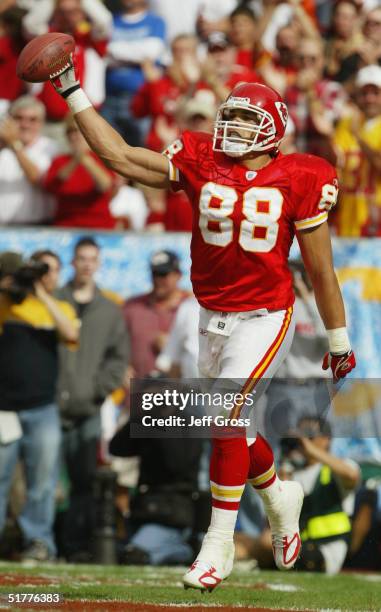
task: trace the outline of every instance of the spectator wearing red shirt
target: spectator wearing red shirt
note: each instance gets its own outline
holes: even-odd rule
[[[285,101],[288,107],[290,115],[295,123],[297,150],[310,153],[324,157],[330,153],[329,139],[333,131],[334,124],[343,112],[346,99],[345,92],[339,83],[328,80],[323,77],[324,65],[324,54],[322,41],[318,39],[303,39],[299,42],[297,55],[298,71],[294,85],[288,88],[285,93]]]
[[[181,35],[175,38],[172,44],[173,61],[163,76],[151,62],[145,62],[145,76],[147,81],[137,93],[132,103],[132,111],[136,117],[152,116],[153,122],[146,143],[149,148],[161,152],[169,142],[164,142],[160,135],[168,127],[170,133],[176,132],[176,113],[183,102],[195,95],[198,90],[211,89],[217,100],[222,101],[233,87],[240,82],[262,82],[260,76],[255,72],[235,63],[236,51],[226,36],[223,32],[213,32],[208,38],[208,56],[204,64],[200,66],[197,56],[197,39],[190,35]]]
[[[99,107],[104,99],[104,88],[105,68],[103,58],[105,54],[112,23],[112,16],[100,0],[44,0],[40,0],[31,11],[25,16],[23,23],[26,33],[31,37],[42,34],[48,31],[56,31],[71,34],[77,42],[74,57],[81,83],[87,94],[95,107]],[[57,122],[63,120],[68,111],[66,103],[55,91],[48,81],[42,87],[39,97],[46,107],[48,120]]]
[[[9,102],[14,100],[22,94],[25,88],[25,84],[16,76],[16,63],[20,52],[25,43],[21,29],[21,22],[24,11],[16,7],[7,10],[0,15],[0,102],[5,101]]]
[[[229,35],[236,48],[236,63],[244,67],[249,70],[256,70],[270,60],[270,54],[263,49],[258,33],[257,21],[253,12],[249,7],[243,6],[239,6],[230,14],[230,28]]]
[[[294,84],[297,73],[297,50],[300,36],[297,29],[292,25],[287,25],[279,30],[276,37],[276,48],[271,60],[261,67],[260,73],[267,85],[277,90],[283,96],[286,88]]]
[[[224,101],[232,89],[240,82],[257,82],[262,83],[263,81],[256,71],[248,69],[241,65],[236,63],[236,49],[224,32],[213,32],[208,38],[208,54],[205,63],[203,64],[201,78],[209,87],[214,93],[218,102]]]
[[[325,55],[325,70],[326,76],[334,80],[341,82],[345,81],[346,75],[341,68],[347,64],[346,60],[360,50],[366,52],[369,43],[365,34],[361,30],[361,14],[360,7],[351,0],[338,0],[333,7],[331,26],[326,36]]]
[[[181,276],[179,259],[174,252],[164,250],[155,253],[151,258],[150,264],[152,276],[153,287],[149,293],[131,298],[124,305],[124,315],[130,342],[130,374],[141,378],[148,375],[155,368],[156,358],[163,348],[166,342],[177,311],[181,303],[190,295],[178,287]]]
[[[142,65],[146,81],[134,96],[131,105],[131,110],[135,117],[140,118],[150,116],[153,121],[145,143],[148,148],[158,151],[162,151],[164,147],[158,132],[158,123],[164,118],[169,127],[175,124],[175,115],[183,96],[192,96],[200,78],[200,67],[197,55],[198,39],[190,34],[184,34],[176,37],[171,43],[172,62],[167,68],[164,74],[152,61],[146,60]]]
[[[115,227],[115,219],[111,216],[109,208],[111,198],[113,194],[113,175],[90,149],[77,127],[73,118],[69,117],[66,122],[66,132],[70,148],[69,153],[55,157],[44,179],[43,184],[46,189],[55,196],[57,205],[54,225],[65,227],[79,227],[108,229]]]

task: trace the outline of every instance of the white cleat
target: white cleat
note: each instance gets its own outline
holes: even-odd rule
[[[233,568],[235,548],[233,541],[222,541],[214,535],[206,534],[200,551],[196,559],[190,568],[183,577],[184,589],[192,588],[210,592],[229,576]]]
[[[301,541],[299,531],[299,518],[302,507],[304,495],[302,487],[300,483],[293,481],[282,481],[279,496],[273,504],[267,503],[265,507],[272,534],[272,542],[274,558],[277,567],[281,570],[288,570],[293,568],[301,550]]]

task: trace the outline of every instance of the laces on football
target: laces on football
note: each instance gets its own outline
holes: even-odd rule
[[[49,75],[49,79],[54,79],[60,76],[73,66],[71,62],[67,62],[64,67],[63,67],[59,70]]]

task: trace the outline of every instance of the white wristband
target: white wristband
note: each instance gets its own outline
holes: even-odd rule
[[[345,327],[328,330],[327,329],[327,333],[330,353],[335,354],[343,354],[349,352],[351,348],[346,326]]]
[[[66,98],[66,101],[73,115],[74,115],[92,106],[91,102],[89,100],[85,92],[81,89],[78,89],[75,91]]]

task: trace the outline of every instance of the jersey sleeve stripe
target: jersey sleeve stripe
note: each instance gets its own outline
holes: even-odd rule
[[[328,219],[328,213],[325,211],[316,216],[299,221],[295,221],[294,224],[297,230],[299,230],[313,227],[319,225],[324,222]]]
[[[169,178],[171,182],[179,182],[180,178],[179,173],[179,171],[170,160],[168,160],[169,166]]]

